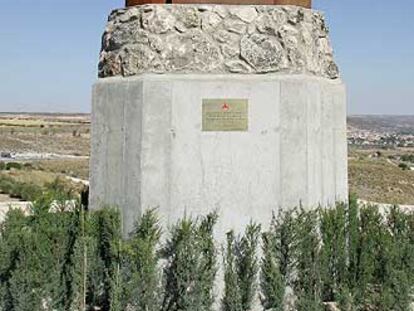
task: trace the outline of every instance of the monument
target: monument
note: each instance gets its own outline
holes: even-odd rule
[[[128,7],[116,10],[111,14],[103,36],[99,67],[99,78],[93,90],[90,207],[118,206],[122,209],[124,234],[132,229],[134,222],[145,209],[157,207],[163,224],[170,224],[185,216],[197,216],[216,209],[220,217],[217,235],[222,236],[230,229],[241,231],[250,220],[268,225],[273,211],[302,205],[308,209],[347,200],[346,93],[335,62],[324,18],[320,12],[308,8],[311,1],[295,0],[200,0],[158,1],[127,0]]]

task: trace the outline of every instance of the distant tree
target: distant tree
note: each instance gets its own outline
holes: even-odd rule
[[[408,170],[409,168],[409,166],[405,163],[401,163],[397,166],[403,170]]]

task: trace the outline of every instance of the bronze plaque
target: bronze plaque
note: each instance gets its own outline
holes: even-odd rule
[[[248,99],[203,99],[202,106],[202,131],[248,131]]]

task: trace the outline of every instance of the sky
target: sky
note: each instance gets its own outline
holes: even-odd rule
[[[96,79],[101,37],[110,10],[124,6],[124,0],[2,0],[0,4],[0,112],[90,112],[91,88]],[[414,114],[414,0],[314,0],[314,7],[325,12],[335,53],[335,58],[340,68],[342,78],[348,87],[348,114]]]

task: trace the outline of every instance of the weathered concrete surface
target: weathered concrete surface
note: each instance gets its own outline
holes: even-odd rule
[[[318,11],[292,6],[258,5],[187,5],[148,4],[114,11],[111,15],[102,40],[102,48],[99,67],[99,77],[122,76],[131,76],[143,73],[209,73],[213,74],[228,73],[237,73],[244,74],[259,73],[306,74],[335,79],[339,77],[339,72],[333,58],[333,53],[323,15]]]
[[[161,75],[148,74],[134,77],[102,79],[94,86],[92,124],[91,192],[90,203],[93,209],[107,204],[122,207],[124,231],[130,230],[134,222],[143,210],[158,207],[163,224],[171,224],[186,214],[196,216],[217,209],[220,216],[217,234],[222,236],[229,229],[242,230],[251,219],[265,224],[269,222],[272,211],[296,206],[302,203],[306,208],[332,204],[337,200],[347,200],[347,182],[346,109],[345,89],[340,80],[332,80],[306,75],[173,75],[169,74]],[[245,132],[205,132],[201,131],[203,98],[243,98],[249,100],[249,130]]]

